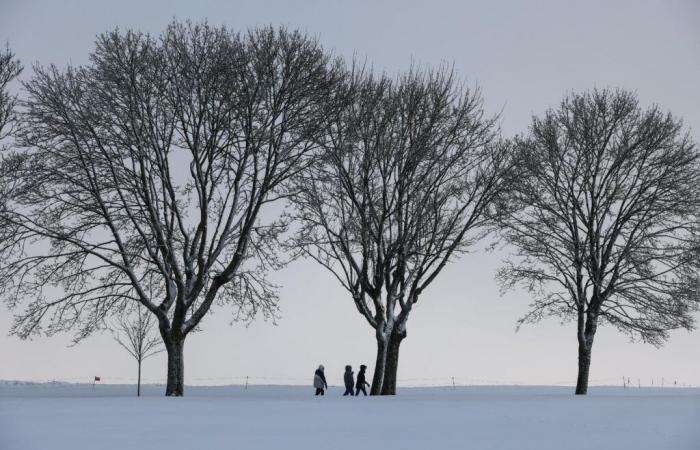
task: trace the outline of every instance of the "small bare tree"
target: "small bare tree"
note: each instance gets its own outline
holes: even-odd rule
[[[144,308],[139,307],[133,316],[124,316],[119,318],[116,325],[113,330],[114,339],[137,361],[138,370],[137,383],[137,396],[140,396],[141,388],[141,371],[143,361],[151,356],[164,351],[162,344],[162,338],[157,334],[152,334],[154,323],[153,316],[149,311]]]
[[[304,165],[308,155],[315,147],[337,72],[335,63],[316,40],[286,29],[260,28],[241,35],[227,29],[203,25],[172,23],[158,39],[133,31],[115,31],[99,36],[89,65],[81,67],[39,67],[25,87],[29,95],[20,139],[29,161],[13,174],[22,184],[4,218],[16,229],[0,249],[0,292],[10,307],[22,306],[11,331],[24,338],[44,330],[49,334],[76,328],[76,341],[86,337],[109,318],[131,304],[141,305],[155,316],[168,356],[166,396],[184,394],[184,342],[215,304],[234,306],[234,318],[249,319],[260,313],[273,318],[277,310],[277,293],[265,278],[267,271],[280,265],[275,252],[277,236],[286,226],[268,205],[288,195],[281,186]],[[154,279],[154,297],[144,284]]]
[[[510,213],[502,223],[504,236],[519,252],[498,275],[505,289],[521,283],[530,290],[535,299],[530,312],[519,323],[534,322],[550,315],[575,320],[578,343],[578,374],[576,394],[586,394],[594,337],[599,323],[608,323],[631,336],[658,346],[667,338],[669,329],[693,327],[693,314],[698,308],[700,282],[697,271],[700,260],[693,245],[698,237],[700,212],[700,159],[696,146],[677,119],[655,107],[643,110],[634,94],[623,90],[594,90],[588,93],[567,95],[557,110],[548,110],[542,118],[534,118],[528,135],[517,142],[521,160],[521,179],[513,191]]]
[[[395,395],[400,344],[407,334],[408,317],[421,296],[449,261],[455,258],[483,235],[495,212],[494,204],[502,190],[506,188],[511,161],[507,147],[498,141],[495,120],[484,115],[480,93],[460,86],[451,70],[413,70],[394,81],[356,70],[343,90],[344,109],[326,117],[322,154],[299,179],[296,215],[301,225],[295,244],[303,253],[331,271],[349,293],[358,311],[375,331],[377,342],[377,355],[371,391],[373,395]]]

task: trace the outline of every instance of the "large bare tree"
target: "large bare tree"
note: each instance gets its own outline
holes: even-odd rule
[[[557,110],[549,110],[540,118],[534,118],[528,135],[518,140],[517,145],[521,158],[521,181],[513,191],[510,213],[503,222],[503,235],[518,251],[498,275],[506,288],[520,283],[532,292],[534,299],[531,310],[519,323],[538,321],[546,315],[575,320],[578,343],[578,374],[576,394],[586,394],[593,342],[599,324],[608,323],[633,337],[659,346],[668,336],[668,331],[677,328],[692,328],[699,297],[698,258],[692,243],[697,238],[700,209],[700,161],[697,148],[678,119],[654,106],[643,110],[633,92],[605,89],[567,95]]]
[[[134,31],[115,31],[99,36],[88,65],[79,67],[39,67],[25,87],[29,96],[20,139],[30,159],[16,175],[23,185],[4,218],[16,229],[3,245],[0,266],[0,290],[11,307],[20,307],[11,331],[23,338],[43,330],[50,334],[74,328],[78,340],[90,334],[109,317],[135,301],[155,316],[168,356],[166,395],[182,396],[184,385],[183,348],[187,335],[198,327],[215,303],[233,306],[235,318],[249,318],[260,312],[268,316],[276,313],[277,294],[265,277],[266,270],[279,266],[274,243],[284,224],[269,204],[286,195],[281,186],[306,163],[307,155],[315,148],[338,67],[314,39],[287,29],[260,28],[241,35],[205,24],[173,23],[157,38]],[[144,284],[153,278],[155,296],[150,295]]]
[[[449,69],[429,70],[413,69],[394,80],[357,69],[343,89],[344,107],[325,121],[326,133],[322,142],[322,154],[300,179],[296,203],[300,229],[295,243],[302,252],[329,270],[349,293],[358,311],[376,332],[377,355],[371,391],[373,395],[395,394],[400,344],[407,334],[407,321],[415,305],[448,262],[456,257],[482,236],[495,211],[494,202],[507,186],[511,160],[508,147],[499,142],[494,118],[485,116],[479,91],[465,88]]]

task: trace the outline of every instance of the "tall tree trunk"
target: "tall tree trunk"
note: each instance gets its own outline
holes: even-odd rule
[[[590,311],[584,315],[579,311],[578,326],[578,374],[575,395],[586,395],[588,388],[589,372],[591,360],[591,355],[594,338],[597,328],[597,313]]]
[[[394,331],[391,335],[388,343],[383,385],[382,386],[381,395],[396,395],[396,390],[397,376],[400,344],[406,335],[405,332]]]
[[[139,357],[138,364],[138,369],[137,388],[137,397],[140,397],[140,393],[141,377],[141,364],[142,362],[140,358]]]
[[[584,342],[579,342],[578,359],[578,374],[575,395],[587,395],[589,373],[591,358],[591,348]]]
[[[167,356],[168,358],[167,377],[166,396],[182,396],[184,392],[184,360],[183,356],[184,342],[184,338],[180,338],[178,339],[170,339],[166,344]]]
[[[377,331],[377,352],[376,363],[375,363],[373,379],[370,391],[370,395],[381,395],[384,378],[387,355],[387,344],[388,346],[387,338]]]

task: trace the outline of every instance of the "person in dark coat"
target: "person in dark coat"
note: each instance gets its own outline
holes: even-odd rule
[[[350,365],[346,365],[345,368],[344,378],[345,388],[345,393],[342,395],[345,396],[349,395],[352,396],[354,395],[353,389],[354,381],[354,374]]]
[[[314,386],[316,389],[315,396],[324,395],[325,390],[328,387],[324,373],[324,366],[320,364],[318,368],[315,372],[314,377]]]
[[[366,378],[365,373],[367,366],[365,365],[361,365],[357,376],[356,385],[356,391],[355,395],[358,396],[361,391],[366,397],[367,393],[365,389],[365,386],[369,387],[371,385],[366,382]]]

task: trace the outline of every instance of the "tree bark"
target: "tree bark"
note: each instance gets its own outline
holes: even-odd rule
[[[577,334],[579,347],[578,348],[578,374],[575,395],[586,395],[588,388],[589,372],[591,360],[591,355],[594,338],[597,328],[597,314],[594,312],[589,312],[584,316],[583,312],[580,312],[578,322],[578,332]]]
[[[587,395],[589,373],[591,358],[591,348],[584,342],[579,344],[578,361],[578,374],[575,395]]]
[[[386,365],[384,371],[384,378],[382,386],[381,395],[395,395],[396,393],[397,376],[400,345],[406,334],[395,331],[391,335],[387,347]]]
[[[387,347],[388,343],[386,338],[378,330],[377,335],[377,352],[376,363],[375,363],[373,379],[370,391],[370,395],[381,395],[384,378],[387,354]]]
[[[137,397],[140,397],[140,393],[141,377],[141,361],[139,358],[138,363],[138,368],[137,387]]]
[[[168,359],[167,376],[166,396],[182,396],[184,393],[184,360],[183,356],[184,344],[184,338],[176,339],[178,340],[173,339],[166,343],[166,347]]]

